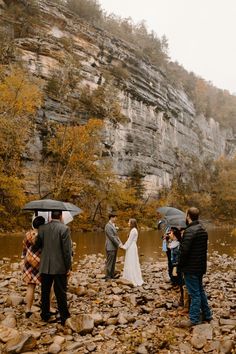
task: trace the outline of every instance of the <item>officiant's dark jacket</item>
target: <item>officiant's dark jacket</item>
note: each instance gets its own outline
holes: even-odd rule
[[[40,247],[42,250],[39,270],[40,274],[66,274],[71,268],[72,251],[71,242],[70,232],[69,228],[58,220],[52,220],[50,223],[43,225],[39,228],[38,237],[35,244],[34,248]]]
[[[41,318],[45,321],[49,321],[51,316],[50,309],[50,293],[52,284],[54,283],[54,288],[61,320],[61,323],[64,325],[66,321],[70,316],[67,303],[67,298],[66,294],[67,290],[67,274],[71,268],[71,261],[72,251],[70,233],[70,229],[59,220],[53,219],[50,223],[43,225],[39,229],[37,239],[33,249],[42,248],[39,271],[41,275]]]

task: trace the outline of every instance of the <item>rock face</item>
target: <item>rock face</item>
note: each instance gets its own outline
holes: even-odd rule
[[[143,178],[148,192],[154,192],[162,186],[169,186],[173,175],[173,171],[180,170],[182,172],[185,159],[190,160],[193,156],[198,157],[202,160],[215,159],[222,155],[232,155],[236,150],[235,138],[232,131],[221,128],[217,122],[212,118],[208,120],[204,117],[196,114],[193,104],[188,98],[185,92],[175,89],[168,83],[168,79],[162,72],[143,60],[138,58],[133,48],[98,28],[89,25],[77,19],[66,9],[48,0],[41,0],[40,5],[40,22],[35,28],[35,35],[25,38],[18,38],[16,42],[21,57],[28,67],[30,71],[45,80],[49,78],[53,70],[60,68],[61,59],[65,57],[65,47],[62,42],[73,40],[72,50],[80,62],[83,83],[95,89],[99,83],[104,81],[102,73],[111,71],[115,67],[125,65],[130,78],[122,80],[119,91],[122,110],[128,119],[126,123],[119,123],[115,125],[107,121],[104,137],[104,154],[112,159],[115,172],[122,177],[127,177],[137,166]],[[70,108],[61,105],[59,101],[53,100],[46,97],[44,105],[38,114],[37,121],[41,127],[49,120],[63,123],[69,120]],[[29,145],[28,164],[33,165],[32,171],[37,169],[37,163],[41,160],[42,142],[42,130],[36,127],[35,134]],[[29,178],[28,188],[33,191],[34,187]],[[79,97],[75,87],[73,94],[73,98]],[[4,15],[3,8],[0,24]]]

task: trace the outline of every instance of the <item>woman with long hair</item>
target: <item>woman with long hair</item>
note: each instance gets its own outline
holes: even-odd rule
[[[27,232],[23,241],[23,250],[22,254],[23,258],[23,281],[27,284],[26,297],[26,317],[28,318],[32,315],[31,308],[33,303],[35,290],[36,285],[41,283],[40,278],[39,269],[41,250],[36,251],[38,252],[33,253],[31,249],[34,244],[38,234],[38,228],[45,223],[45,219],[41,216],[38,216],[33,219],[32,226],[34,228]]]
[[[32,229],[27,232],[23,241],[23,249],[22,253],[23,261],[23,280],[27,285],[25,300],[26,304],[25,311],[26,318],[29,318],[32,314],[31,308],[33,304],[35,292],[36,285],[41,284],[41,278],[39,272],[40,259],[41,253],[41,248],[36,252],[32,252],[32,247],[36,240],[38,234],[38,230],[41,225],[45,224],[45,218],[42,216],[36,216],[32,223]],[[57,314],[57,311],[50,305],[50,312],[52,315]],[[52,299],[53,293],[52,291],[49,298]]]
[[[123,246],[120,247],[126,250],[123,274],[123,278],[132,282],[134,286],[141,286],[143,283],[142,275],[139,260],[137,244],[138,236],[138,228],[136,219],[132,218],[131,217],[128,224],[130,228],[130,231],[129,236],[127,240]]]

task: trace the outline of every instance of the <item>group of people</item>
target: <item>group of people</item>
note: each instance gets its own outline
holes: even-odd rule
[[[67,284],[72,265],[72,244],[69,227],[63,223],[63,216],[61,211],[52,211],[50,222],[46,223],[42,216],[36,216],[32,223],[33,229],[27,233],[23,242],[23,256],[24,260],[23,273],[23,279],[27,283],[26,302],[26,317],[33,315],[31,310],[34,298],[34,293],[36,285],[41,283],[41,319],[46,322],[55,322],[59,319],[62,325],[66,325],[73,329],[73,325],[70,320],[70,315],[67,300]],[[210,321],[212,316],[202,282],[203,275],[206,271],[208,234],[199,221],[199,209],[192,207],[186,212],[186,220],[187,228],[182,232],[177,228],[170,228],[164,237],[168,244],[166,249],[170,279],[173,284],[179,286],[181,291],[181,300],[183,305],[183,284],[185,283],[191,299],[188,321],[182,321],[181,327],[189,327],[203,321]],[[138,233],[137,221],[133,218],[129,220],[129,233],[127,241],[123,244],[120,240],[115,222],[117,217],[116,213],[110,213],[108,222],[105,227],[106,242],[105,247],[106,253],[105,282],[118,277],[115,268],[118,248],[125,250],[125,258],[122,278],[127,280],[135,286],[141,286],[143,282],[137,247]],[[59,318],[54,317],[57,311],[51,308],[51,292],[53,286],[58,306]]]
[[[164,245],[163,249],[166,253],[168,262],[168,273],[173,286],[179,286],[180,290],[180,305],[183,305],[183,285],[185,284],[190,298],[189,315],[189,320],[184,320],[179,323],[179,327],[190,327],[198,324],[202,322],[210,322],[212,319],[212,313],[210,309],[205,291],[203,285],[203,276],[206,272],[207,268],[207,260],[208,234],[206,230],[199,221],[199,209],[192,207],[186,211],[186,223],[187,227],[183,229],[179,229],[175,227],[167,227],[163,236],[164,241]]]
[[[32,230],[28,231],[23,241],[23,280],[27,283],[26,300],[26,307],[25,314],[28,319],[32,314],[32,308],[36,285],[41,283],[41,317],[43,321],[52,323],[60,320],[61,324],[73,328],[73,324],[70,320],[70,315],[67,302],[67,284],[72,265],[72,244],[69,227],[63,223],[63,215],[61,211],[52,211],[50,222],[46,223],[43,216],[36,216],[32,223]],[[117,229],[115,222],[117,215],[109,214],[109,221],[105,227],[106,241],[106,252],[107,256],[105,281],[115,277],[115,265],[118,247],[126,250],[125,263],[123,275],[125,279],[130,281],[136,286],[141,286],[143,282],[136,243],[138,238],[137,220],[133,219],[129,219],[130,233],[128,239],[123,245],[117,234]],[[51,307],[52,285],[56,298],[58,307],[59,317],[56,319],[57,311]]]
[[[56,298],[61,324],[64,325],[68,324],[68,328],[72,326],[70,321],[70,315],[67,302],[67,285],[68,277],[70,273],[72,265],[72,244],[69,227],[63,224],[62,211],[52,211],[51,216],[51,221],[45,224],[45,219],[41,216],[36,216],[33,222],[33,230],[27,233],[23,242],[23,255],[24,259],[23,272],[23,278],[27,284],[26,303],[26,317],[30,317],[32,313],[31,309],[34,297],[35,285],[41,283],[41,317],[44,322],[56,322],[58,318],[52,318],[56,313],[50,308],[52,289],[52,284]]]

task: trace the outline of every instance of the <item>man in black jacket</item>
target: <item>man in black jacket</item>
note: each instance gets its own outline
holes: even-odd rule
[[[208,304],[207,297],[203,288],[202,280],[207,268],[207,256],[208,234],[199,221],[199,210],[193,206],[187,210],[186,219],[187,228],[184,232],[182,242],[180,248],[180,255],[179,266],[184,275],[185,283],[189,294],[191,298],[190,310],[189,315],[190,320],[186,321],[181,321],[179,325],[181,327],[190,327],[200,323],[200,314],[203,320],[210,322],[212,318],[211,311]]]

